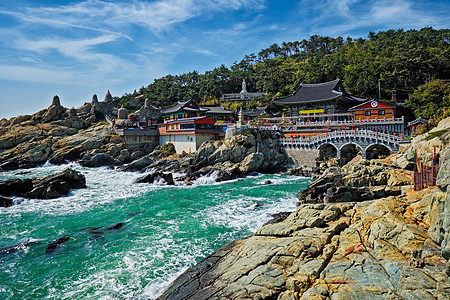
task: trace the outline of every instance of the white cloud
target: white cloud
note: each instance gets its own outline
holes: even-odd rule
[[[56,70],[46,69],[37,67],[29,66],[4,65],[0,65],[0,79],[11,81],[24,82],[39,83],[61,85],[66,84],[75,78],[74,74],[68,71],[63,72]]]
[[[189,19],[203,15],[207,13],[230,10],[236,10],[244,8],[248,8],[256,10],[264,8],[264,4],[265,0],[218,0],[214,1],[206,0],[188,0],[126,1],[109,2],[98,0],[88,0],[63,6],[53,7],[43,7],[27,8],[21,11],[0,11],[0,13],[7,14],[29,23],[36,23],[51,26],[60,27],[67,26],[76,27],[93,30],[105,31],[104,27],[119,29],[123,30],[125,26],[135,25],[146,28],[152,31],[159,32],[169,29],[172,25],[181,23]]]

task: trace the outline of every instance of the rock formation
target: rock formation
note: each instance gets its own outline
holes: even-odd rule
[[[220,181],[234,179],[238,177],[242,177],[249,173],[256,172],[260,172],[273,173],[279,171],[287,161],[287,157],[283,153],[270,131],[261,131],[249,130],[244,133],[222,141],[215,141],[205,142],[196,152],[177,159],[172,158],[162,159],[157,159],[154,154],[149,155],[136,162],[124,168],[127,170],[137,170],[138,164],[140,168],[150,162],[143,170],[152,170],[165,173],[168,172],[181,172],[186,174],[184,180],[190,182],[202,176],[209,176],[214,174],[216,181]],[[156,151],[160,151],[159,147]]]
[[[392,156],[385,160],[366,161],[358,157],[342,168],[331,168],[316,178],[307,190],[299,193],[300,204],[297,209],[284,220],[270,222],[248,238],[230,243],[189,269],[174,281],[158,299],[375,299],[450,299],[450,147],[443,143],[440,153],[440,167],[437,186],[414,192],[411,186],[411,171],[400,169],[395,163],[402,154]],[[416,140],[417,150],[422,150],[424,159],[429,156]]]
[[[79,172],[72,169],[67,169],[59,173],[42,178],[26,179],[25,180],[19,179],[9,179],[0,181],[0,195],[7,196],[18,196],[26,198],[39,199],[51,199],[67,195],[70,191],[72,189],[86,188],[86,181],[84,175]],[[11,205],[3,205],[7,207]]]
[[[59,97],[56,94],[53,98],[52,104],[44,114],[42,118],[43,123],[44,122],[49,122],[64,119],[67,117],[66,109],[65,108],[61,106]]]

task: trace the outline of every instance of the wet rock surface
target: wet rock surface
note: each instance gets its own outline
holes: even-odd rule
[[[7,196],[11,196],[13,195],[27,198],[40,199],[52,199],[68,195],[71,189],[86,188],[86,181],[84,175],[79,172],[72,169],[67,169],[59,173],[42,178],[26,179],[25,180],[19,179],[0,180],[0,195]],[[10,198],[4,198],[1,202],[5,206],[12,206],[12,200],[7,200]]]
[[[155,172],[150,174],[149,174],[142,177],[136,180],[136,183],[154,183],[158,182],[162,180],[167,184],[170,185],[174,185],[174,182],[173,177],[171,173],[167,173]]]

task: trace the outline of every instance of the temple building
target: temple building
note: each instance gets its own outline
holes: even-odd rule
[[[205,113],[209,109],[200,107],[197,103],[192,100],[190,100],[183,102],[179,102],[171,107],[166,109],[162,109],[161,112],[164,117],[165,121],[171,121],[184,118],[188,118],[199,117],[205,114]]]
[[[158,125],[159,140],[160,146],[171,142],[175,147],[176,153],[181,154],[183,151],[187,153],[195,152],[205,141],[216,140],[224,137],[225,133],[215,126],[216,121],[210,118],[202,116],[204,117],[181,118],[183,119],[172,120]]]
[[[301,84],[293,94],[273,100],[274,103],[285,106],[289,111],[289,117],[294,117],[299,121],[312,121],[345,120],[349,119],[348,109],[367,100],[347,94],[339,78],[335,80],[328,82],[316,84]]]
[[[367,101],[367,99],[353,96],[347,93],[344,88],[339,78],[335,80],[328,82],[316,84],[303,84],[291,95],[273,100],[274,103],[285,106],[289,112],[280,118],[266,118],[270,123],[276,122],[282,126],[283,136],[290,137],[313,136],[335,130],[362,129],[367,129],[377,131],[391,132],[402,136],[408,134],[408,130],[405,125],[405,121],[401,111],[401,106],[396,104],[378,100]]]
[[[379,100],[371,100],[349,109],[353,121],[356,127],[361,125],[370,130],[396,133],[405,135],[407,129],[405,125],[405,121],[402,115],[401,106],[394,103],[391,103]]]

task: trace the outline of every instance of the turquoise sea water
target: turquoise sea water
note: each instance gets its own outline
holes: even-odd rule
[[[35,242],[10,254],[0,253],[0,299],[154,299],[181,273],[228,242],[246,237],[255,231],[275,213],[296,210],[296,193],[307,186],[309,179],[284,175],[256,175],[241,179],[216,184],[212,178],[201,178],[191,186],[168,186],[164,184],[133,184],[134,180],[143,174],[116,171],[105,168],[92,169],[71,165],[86,176],[88,189],[74,190],[66,197],[50,200],[40,200],[16,199],[17,205],[7,208],[0,208],[0,249],[29,241]],[[17,175],[18,171],[0,173],[0,179],[12,178],[41,177],[61,171],[70,165],[58,166],[48,165],[33,169],[27,174]],[[47,243],[67,234],[71,238],[53,253],[46,253]],[[113,231],[106,228],[120,222],[124,223],[122,228]],[[93,230],[86,227],[102,227]],[[273,184],[264,184],[269,179]]]

